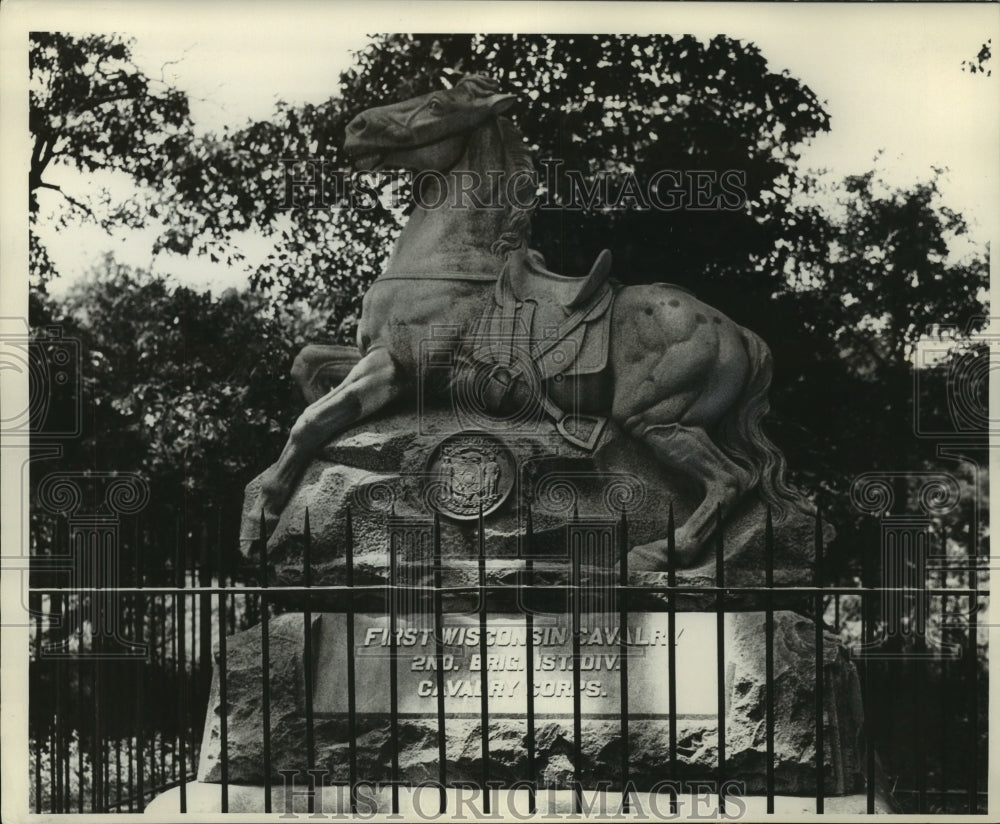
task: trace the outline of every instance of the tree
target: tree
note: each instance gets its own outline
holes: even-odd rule
[[[578,172],[590,183],[601,173],[618,182],[627,171],[642,179],[661,169],[716,174],[735,169],[741,172],[747,201],[733,210],[618,211],[595,208],[536,213],[534,242],[556,270],[582,275],[603,245],[615,246],[617,276],[627,282],[669,279],[697,287],[729,280],[756,255],[770,249],[793,179],[798,145],[829,125],[827,116],[811,91],[786,73],[773,73],[755,46],[720,36],[705,44],[693,37],[645,36],[390,35],[379,37],[356,55],[356,66],[342,76],[342,95],[319,106],[278,106],[274,118],[189,143],[184,165],[202,170],[199,185],[173,193],[169,202],[175,247],[200,251],[225,248],[229,238],[251,225],[275,238],[276,250],[251,276],[254,284],[286,302],[304,298],[331,311],[330,336],[351,341],[363,292],[380,270],[404,214],[379,200],[369,209],[284,209],[286,172],[279,159],[323,160],[329,170],[350,168],[341,148],[347,122],[367,107],[421,93],[465,72],[488,72],[523,101],[513,114],[539,158],[559,158],[564,172]],[[289,173],[306,176],[316,171],[299,166]]]
[[[904,190],[887,185],[875,171],[847,178],[837,186],[820,186],[814,179],[805,182],[802,201],[788,218],[797,228],[759,265],[783,273],[787,283],[774,295],[769,314],[760,314],[760,331],[776,353],[777,368],[772,399],[782,443],[799,478],[809,488],[823,490],[849,546],[859,515],[847,498],[851,482],[864,471],[906,472],[935,467],[957,471],[935,456],[935,444],[914,436],[918,419],[948,421],[949,376],[961,359],[976,351],[975,335],[985,323],[989,265],[985,255],[974,254],[955,260],[950,246],[968,231],[964,219],[941,202],[938,171],[926,181]],[[924,362],[918,351],[929,336],[943,336],[935,362]],[[959,526],[968,529],[971,517]]]
[[[107,35],[74,36],[56,32],[33,32],[30,36],[29,126],[33,140],[29,172],[29,212],[33,228],[40,209],[39,195],[45,191],[57,192],[69,207],[57,218],[62,225],[73,219],[92,220],[107,230],[115,226],[141,227],[150,217],[146,207],[149,190],[155,188],[168,197],[179,172],[174,163],[192,136],[187,95],[145,75],[133,64],[130,41]],[[109,172],[126,174],[141,190],[119,202],[103,186],[92,196],[78,196],[49,181],[46,177],[55,165],[69,166],[83,173]],[[54,273],[52,263],[34,231],[31,238],[31,273],[35,287],[42,288]]]
[[[290,356],[310,334],[307,323],[289,311],[276,313],[263,296],[231,289],[218,296],[171,285],[162,278],[119,264],[109,255],[61,301],[35,295],[33,321],[38,327],[55,322],[80,343],[83,363],[83,431],[81,437],[65,443],[63,455],[50,467],[43,465],[31,476],[34,482],[51,470],[111,469],[142,474],[154,492],[147,516],[163,523],[183,523],[190,529],[205,521],[214,527],[219,510],[239,508],[244,486],[280,448],[302,402],[289,377]],[[298,326],[298,338],[288,334]]]

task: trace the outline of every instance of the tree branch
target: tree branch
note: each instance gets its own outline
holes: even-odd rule
[[[30,166],[30,175],[36,179],[40,179],[41,172],[45,168],[40,162],[43,147],[45,143],[44,137],[36,136],[33,145]]]
[[[39,181],[36,188],[43,188],[55,191],[62,195],[71,205],[83,211],[92,218],[94,218],[94,213],[88,206],[74,198],[62,190],[59,186],[45,182]]]
[[[55,155],[55,146],[58,138],[52,138],[47,140],[46,140],[38,174],[39,178]]]

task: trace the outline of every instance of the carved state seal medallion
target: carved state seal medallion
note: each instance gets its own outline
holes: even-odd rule
[[[428,466],[429,483],[427,498],[430,505],[445,516],[460,520],[476,519],[481,511],[486,515],[496,510],[505,501],[514,485],[515,463],[512,453],[498,437],[484,432],[471,431],[455,434],[442,441],[431,454]]]

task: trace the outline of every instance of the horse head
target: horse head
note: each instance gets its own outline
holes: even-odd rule
[[[466,75],[451,88],[435,91],[400,102],[368,109],[354,118],[346,128],[345,151],[354,158],[355,169],[373,170],[388,166],[416,172],[426,170],[448,172],[463,154],[469,134],[480,126],[490,117],[503,113],[516,101],[516,96],[499,92],[499,82],[482,75]]]

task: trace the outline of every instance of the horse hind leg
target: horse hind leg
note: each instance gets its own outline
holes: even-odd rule
[[[690,566],[713,533],[717,515],[726,516],[734,504],[746,493],[751,482],[750,473],[738,466],[714,444],[704,429],[676,424],[650,426],[634,434],[649,445],[664,468],[686,476],[699,486],[704,496],[701,502],[685,523],[675,531],[675,547],[677,566]],[[667,569],[667,537],[634,547],[629,555],[629,568],[636,571],[662,571]]]

